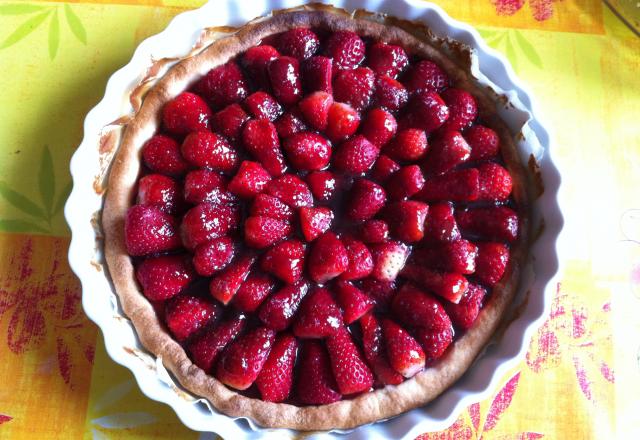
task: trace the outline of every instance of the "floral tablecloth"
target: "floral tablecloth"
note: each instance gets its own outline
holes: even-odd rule
[[[640,39],[632,34],[601,1],[585,0],[439,0],[442,7],[454,17],[477,26],[490,44],[507,55],[519,75],[529,84],[555,134],[555,148],[564,179],[566,227],[563,242],[563,276],[557,287],[551,315],[532,341],[527,355],[489,399],[469,407],[448,431],[426,434],[422,438],[527,438],[640,438],[640,262]],[[0,378],[0,438],[195,438],[200,435],[185,428],[169,407],[146,399],[138,390],[131,373],[109,359],[97,328],[82,314],[80,288],[66,261],[69,233],[61,212],[70,187],[68,161],[81,139],[83,117],[101,98],[108,76],[128,61],[140,40],[161,30],[177,12],[202,5],[204,0],[101,0],[36,2],[13,0],[0,2]]]

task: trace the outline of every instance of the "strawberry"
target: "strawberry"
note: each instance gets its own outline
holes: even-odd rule
[[[437,93],[428,91],[421,91],[413,95],[408,103],[406,116],[409,127],[402,128],[416,128],[424,130],[428,133],[432,133],[443,125],[449,117],[449,110],[445,103]]]
[[[164,106],[162,114],[163,126],[169,133],[181,136],[194,131],[209,129],[209,122],[212,114],[210,109],[204,100],[197,95],[184,91]]]
[[[247,389],[256,379],[263,367],[268,357],[274,342],[276,334],[273,330],[264,327],[260,327],[240,337],[227,347],[221,356],[216,371],[216,377],[223,383],[233,388],[240,390]]]
[[[205,98],[215,108],[222,108],[233,103],[239,102],[246,98],[248,94],[248,85],[240,68],[234,61],[230,61],[225,64],[219,66],[212,69],[201,79],[196,83],[194,88],[197,93]]]
[[[470,160],[477,161],[491,158],[497,155],[500,149],[500,140],[496,132],[493,130],[484,126],[476,124],[470,127],[463,133],[464,137],[471,149],[471,153]]]
[[[233,305],[240,311],[249,313],[255,311],[260,305],[270,294],[274,289],[276,284],[272,278],[267,275],[258,273],[251,273],[238,290],[233,298]]]
[[[265,119],[273,122],[281,116],[283,112],[282,106],[278,103],[274,97],[263,91],[257,91],[247,97],[244,101],[244,105],[252,116],[258,119]]]
[[[190,250],[194,249],[199,245],[213,239],[227,235],[236,229],[240,221],[239,211],[236,206],[222,205],[207,203],[201,203],[188,211],[183,217],[181,227],[181,235],[183,244]]]
[[[330,171],[314,171],[306,175],[306,181],[314,198],[320,201],[329,201],[333,196],[337,185],[335,175]]]
[[[386,194],[383,188],[379,185],[367,179],[359,179],[355,181],[351,190],[351,196],[347,205],[347,216],[352,219],[358,221],[368,220],[374,216],[386,203]]]
[[[375,75],[373,71],[366,67],[359,67],[352,70],[343,70],[339,71],[333,81],[333,92],[334,96],[337,101],[347,103],[357,110],[363,110],[369,106],[374,91]]]
[[[197,131],[189,134],[183,142],[181,149],[182,155],[187,161],[196,166],[226,173],[232,172],[237,167],[238,161],[238,153],[228,142],[225,138],[209,131]]]
[[[275,245],[264,254],[261,260],[261,267],[264,271],[272,274],[279,279],[288,284],[294,284],[301,278],[304,266],[305,254],[305,247],[303,243],[295,239],[291,239],[279,243]]]
[[[307,131],[308,129],[301,116],[298,109],[295,108],[290,111],[285,112],[275,123],[276,130],[279,136],[284,139],[296,133],[303,131]]]
[[[216,172],[205,169],[198,169],[190,172],[186,175],[184,182],[184,197],[187,202],[194,204],[198,204],[207,202],[215,204],[233,204],[237,202],[235,195],[228,190],[228,181],[226,177]]]
[[[440,329],[426,328],[418,328],[416,331],[416,337],[420,344],[424,349],[426,361],[429,363],[441,357],[452,342],[454,334],[452,326]]]
[[[302,403],[312,405],[317,405],[328,404],[340,400],[341,396],[332,373],[329,357],[322,345],[318,342],[314,340],[309,340],[304,342],[300,357],[300,371],[304,371],[304,378],[299,378],[296,386],[297,396]]]
[[[263,45],[251,47],[243,54],[241,63],[247,72],[249,77],[255,82],[258,87],[264,89],[269,87],[269,81],[267,68],[270,62],[280,56],[280,53],[272,46],[264,44]]]
[[[426,133],[422,130],[409,128],[399,131],[393,141],[384,148],[384,153],[394,159],[404,161],[415,161],[423,157],[427,150],[428,146]]]
[[[408,66],[409,62],[406,52],[402,47],[396,45],[392,45],[381,42],[377,42],[370,46],[368,53],[368,65],[377,75],[386,75],[394,79]]]
[[[456,220],[463,233],[480,236],[486,239],[513,242],[518,237],[518,216],[515,211],[507,207],[501,206],[495,207],[469,209],[456,212]]]
[[[303,88],[309,93],[316,91],[321,91],[329,93],[332,93],[332,86],[331,82],[332,76],[332,67],[333,63],[332,59],[322,56],[313,56],[305,61],[302,66],[303,78]]]
[[[152,301],[160,301],[168,299],[175,296],[187,287],[194,277],[193,270],[184,255],[172,255],[147,258],[136,268],[136,277],[142,288],[145,297]]]
[[[464,162],[470,157],[470,148],[460,133],[456,131],[446,131],[439,132],[439,135],[432,141],[431,146],[426,156],[424,166],[426,171],[436,174],[443,174]]]
[[[240,256],[214,277],[209,284],[209,291],[212,296],[224,304],[228,304],[237,292],[249,274],[256,259],[255,255],[251,254],[245,254]]]
[[[472,274],[475,270],[475,261],[478,250],[474,244],[464,239],[460,239],[455,241],[441,243],[431,247],[425,248],[414,254],[420,263],[430,268],[463,274]]]
[[[177,182],[171,178],[160,174],[149,174],[138,180],[138,186],[137,205],[154,206],[165,212],[172,214],[176,212],[180,206],[181,190]]]
[[[375,88],[373,97],[376,104],[389,110],[390,111],[398,111],[406,105],[409,99],[409,95],[406,89],[399,81],[384,75],[377,77],[375,81]]]
[[[180,247],[180,240],[176,230],[176,221],[172,216],[155,207],[149,206],[135,205],[127,211],[124,228],[125,232],[125,243],[128,254],[132,256],[141,256],[149,254],[172,250]]]
[[[403,323],[410,326],[436,330],[451,328],[451,321],[444,308],[433,296],[422,291],[410,284],[405,284],[396,294],[391,303],[391,309],[395,316]]]
[[[165,321],[169,329],[175,338],[179,341],[183,341],[195,333],[209,323],[215,321],[221,314],[221,308],[215,303],[208,299],[186,294],[174,297],[168,301],[165,310]]]
[[[246,323],[246,319],[244,315],[240,314],[232,318],[222,322],[217,325],[197,334],[191,341],[189,345],[189,351],[193,360],[196,365],[206,372],[210,374],[218,357],[225,347],[231,343],[243,330]]]
[[[310,285],[304,281],[299,281],[298,283],[285,286],[262,303],[258,315],[260,320],[268,327],[277,331],[281,331],[287,328],[291,323],[296,314],[302,300],[306,295]]]
[[[433,242],[448,242],[460,239],[461,235],[454,216],[454,206],[449,202],[441,202],[439,203],[431,204],[425,222],[425,240]]]
[[[374,268],[371,275],[375,279],[383,281],[391,281],[395,280],[398,274],[403,268],[410,253],[410,249],[403,243],[395,241],[390,241],[383,243],[371,246],[371,251],[374,263]]]
[[[370,277],[363,280],[361,284],[361,289],[375,301],[377,307],[383,311],[387,311],[389,303],[395,294],[396,290],[396,286],[395,281],[383,281]]]
[[[360,353],[351,336],[346,328],[341,327],[337,332],[326,340],[326,344],[330,357],[332,370],[340,393],[347,395],[368,391],[373,386],[373,375],[362,358]]]
[[[454,88],[449,88],[440,94],[449,109],[450,116],[443,128],[447,130],[462,130],[470,126],[476,118],[478,114],[477,104],[473,96],[469,93],[463,90]]]
[[[381,147],[387,143],[395,135],[397,128],[397,123],[393,115],[387,111],[380,108],[375,108],[370,110],[362,125],[361,130],[362,135],[375,145]]]
[[[407,378],[412,377],[424,368],[425,364],[425,354],[417,341],[404,329],[390,319],[384,319],[382,322],[382,327],[388,358],[393,369]]]
[[[244,236],[245,242],[248,246],[259,249],[263,249],[271,246],[289,235],[292,231],[292,227],[290,222],[286,220],[281,220],[264,216],[251,216],[245,219],[244,228]]]
[[[420,202],[411,200],[407,200],[391,204],[387,211],[387,216],[390,220],[389,223],[391,226],[391,235],[399,240],[409,243],[421,241],[424,235],[424,224],[429,208],[427,204]]]
[[[161,135],[155,135],[146,142],[142,148],[142,159],[144,163],[151,171],[171,176],[181,176],[187,171],[189,164],[185,161],[180,152],[180,146],[175,140],[167,136]]]
[[[291,207],[298,208],[308,206],[313,206],[313,197],[306,183],[296,175],[292,174],[286,174],[269,182],[266,189],[266,193],[278,198]]]
[[[389,156],[384,155],[380,155],[376,161],[374,165],[371,173],[372,177],[378,181],[383,183],[389,179],[392,175],[400,169],[400,165],[396,162],[392,160]]]
[[[363,278],[369,275],[373,269],[373,262],[371,254],[365,244],[350,237],[345,237],[342,241],[347,252],[349,263],[347,270],[340,275],[340,280],[355,280]]]
[[[367,313],[360,320],[362,338],[363,352],[366,360],[373,370],[378,383],[385,385],[397,385],[403,382],[403,377],[390,366],[383,343],[382,328],[372,313]]]
[[[435,201],[472,202],[477,200],[479,196],[479,171],[475,168],[468,168],[451,172],[437,176],[433,176],[426,180],[421,192],[416,195],[416,198],[430,202]]]
[[[339,275],[347,270],[349,263],[348,254],[343,244],[333,232],[327,232],[316,239],[312,246],[308,261],[308,271],[312,280],[319,284],[323,284]]]
[[[404,82],[409,92],[413,94],[421,91],[434,92],[439,92],[449,85],[449,80],[447,76],[439,66],[433,62],[428,60],[422,60],[415,64],[410,70],[404,80]]]
[[[506,201],[511,193],[513,184],[512,179],[508,171],[498,164],[491,162],[481,164],[478,168],[479,174],[479,200],[486,201]]]
[[[281,34],[278,39],[278,50],[284,55],[300,59],[305,59],[309,58],[315,54],[319,48],[320,42],[316,34],[311,30],[307,28],[293,28]]]
[[[468,287],[468,282],[463,275],[456,273],[449,273],[432,270],[417,264],[410,263],[406,265],[401,273],[402,276],[427,289],[447,300],[454,303],[458,303]]]
[[[328,140],[319,134],[311,132],[300,132],[292,135],[284,140],[283,147],[289,161],[296,169],[304,171],[311,171],[323,169],[328,165],[331,155],[331,146]]]
[[[285,172],[286,167],[281,149],[277,131],[273,123],[267,120],[250,120],[244,126],[242,134],[242,140],[245,147],[250,154],[260,162],[263,167],[273,176],[280,176]]]
[[[230,139],[235,140],[239,139],[243,126],[250,118],[240,105],[237,102],[228,106],[214,114],[211,121],[212,126],[215,131]]]
[[[510,253],[508,247],[502,243],[488,242],[483,243],[478,243],[478,250],[476,262],[476,270],[475,275],[482,283],[493,286],[501,280],[504,274],[509,261]]]
[[[278,198],[267,194],[258,194],[254,199],[250,209],[250,216],[266,216],[277,219],[291,221],[295,214],[292,208],[290,207]]]
[[[342,317],[341,312],[328,290],[323,288],[317,288],[309,295],[305,299],[302,303],[293,326],[293,331],[296,336],[302,338],[322,338],[327,337],[335,333],[342,325]]]
[[[373,308],[375,302],[362,291],[350,283],[343,281],[339,281],[336,285],[336,294],[338,302],[344,313],[343,316],[344,324],[347,325],[351,324],[356,321]]]
[[[387,193],[392,200],[401,200],[412,196],[420,191],[425,184],[425,180],[419,165],[409,165],[401,168],[391,176],[386,184]]]
[[[331,226],[334,217],[333,212],[331,209],[324,207],[303,207],[299,209],[300,220],[300,224],[302,232],[307,242],[311,242],[328,230]]]
[[[479,314],[480,309],[482,305],[483,300],[487,293],[486,289],[476,284],[470,283],[467,291],[460,300],[458,304],[450,303],[445,303],[444,307],[446,311],[455,325],[463,330],[468,330],[473,324]]]
[[[316,130],[323,130],[327,127],[329,110],[333,102],[333,96],[326,92],[318,91],[304,97],[299,103],[298,106],[300,112],[309,126]]]
[[[289,106],[296,103],[302,96],[302,86],[300,76],[298,59],[286,56],[282,56],[270,62],[268,68],[268,72],[272,89],[277,100],[285,106]]]
[[[338,142],[348,138],[356,132],[360,123],[360,114],[348,104],[338,102],[334,102],[329,109],[327,119],[327,125],[325,133],[328,138],[333,142]]]
[[[250,161],[243,161],[240,166],[238,171],[229,184],[228,187],[230,191],[240,197],[249,199],[254,197],[265,189],[266,185],[271,179],[270,175],[259,163]]]
[[[231,237],[225,236],[210,240],[199,245],[195,249],[192,261],[197,273],[203,276],[210,276],[226,267],[231,261],[235,254],[235,250],[234,243]]]
[[[280,402],[286,400],[290,393],[293,381],[294,367],[296,359],[298,347],[298,343],[295,337],[290,334],[285,333],[277,336],[270,353],[263,367],[255,381],[261,396],[264,401],[273,402]]]
[[[353,69],[362,63],[365,57],[365,45],[361,38],[354,32],[350,31],[335,31],[329,38],[326,44],[326,51],[328,56],[333,59],[335,69]]]
[[[389,226],[385,221],[381,220],[368,220],[363,224],[361,231],[361,237],[364,242],[368,244],[381,243],[386,242],[389,238]]]

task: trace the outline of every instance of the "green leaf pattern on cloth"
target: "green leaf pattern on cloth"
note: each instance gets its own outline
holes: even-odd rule
[[[516,72],[522,67],[523,63],[527,62],[541,69],[543,66],[542,60],[534,45],[527,40],[520,30],[514,29],[502,29],[498,30],[488,29],[480,29],[480,33],[489,45],[505,54],[511,63]]]

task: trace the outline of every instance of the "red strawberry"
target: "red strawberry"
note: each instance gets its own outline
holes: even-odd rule
[[[245,242],[248,246],[259,249],[267,248],[281,240],[292,232],[292,227],[290,221],[282,220],[264,216],[250,216],[245,220],[244,227],[244,236]]]
[[[216,172],[205,169],[198,169],[188,173],[185,178],[184,185],[184,197],[187,202],[194,204],[198,204],[207,202],[215,204],[233,204],[238,201],[234,194],[229,191],[227,178]]]
[[[347,270],[349,263],[347,251],[342,243],[333,232],[327,232],[315,240],[312,246],[308,261],[308,271],[311,278],[317,283],[322,284],[336,277]]]
[[[426,362],[431,362],[441,357],[452,342],[454,334],[452,326],[440,329],[418,328],[416,331],[416,337],[423,348],[425,353]]]
[[[279,243],[275,245],[264,254],[261,261],[261,269],[272,274],[287,284],[294,284],[301,278],[304,266],[305,254],[305,247],[303,243],[295,239],[291,239]]]
[[[268,183],[271,179],[270,175],[259,163],[250,161],[243,161],[240,166],[238,171],[229,184],[228,187],[231,192],[242,198],[252,198],[263,191]]]
[[[491,158],[497,155],[500,149],[500,139],[495,131],[482,125],[473,125],[464,131],[464,137],[471,148],[471,153],[470,160],[477,161]]]
[[[245,254],[240,256],[229,265],[221,272],[216,275],[210,282],[209,289],[210,294],[224,304],[228,304],[234,296],[249,274],[256,258],[253,254]]]
[[[309,93],[316,91],[321,91],[329,93],[332,93],[332,86],[331,82],[332,76],[332,59],[322,56],[315,56],[306,60],[302,67],[303,75],[303,85],[305,90]]]
[[[170,331],[178,341],[183,341],[203,327],[220,316],[221,312],[221,308],[216,304],[208,299],[185,294],[172,298],[167,304],[165,308],[165,321]]]
[[[308,130],[308,128],[302,119],[302,116],[300,115],[298,110],[294,108],[290,111],[287,112],[282,116],[275,122],[275,126],[277,130],[278,135],[282,138],[286,138],[294,134],[299,132]]]
[[[397,122],[391,113],[379,108],[370,110],[362,125],[361,130],[362,135],[375,145],[381,147],[387,143],[395,135],[397,128]]]
[[[197,82],[194,88],[197,93],[209,101],[214,108],[221,108],[233,103],[241,102],[248,94],[248,85],[240,68],[235,62],[230,61],[225,64],[221,65],[210,70],[201,80]]]
[[[390,319],[384,319],[382,322],[382,328],[388,357],[392,368],[407,378],[412,377],[424,368],[425,364],[425,354],[417,341],[404,329]]]
[[[306,181],[315,199],[322,201],[329,201],[333,196],[336,189],[336,179],[333,173],[329,171],[315,171],[310,173],[306,177]]]
[[[348,204],[346,213],[348,217],[354,220],[359,221],[367,220],[374,216],[386,203],[386,194],[383,188],[379,185],[367,179],[359,179],[355,181],[351,190],[351,196]]]
[[[345,325],[348,325],[356,321],[373,308],[375,302],[363,292],[350,283],[343,281],[339,281],[336,285],[336,293],[337,299],[344,313],[343,318]]]
[[[229,139],[236,140],[240,137],[243,125],[250,119],[249,115],[245,112],[239,104],[235,103],[228,106],[214,114],[211,121],[213,129]]]
[[[283,109],[273,96],[263,91],[258,91],[246,97],[244,104],[249,113],[257,119],[265,119],[272,122],[279,118],[283,114]]]
[[[398,132],[395,138],[392,142],[385,147],[384,152],[392,158],[403,161],[415,161],[423,157],[427,150],[428,146],[426,133],[422,130],[416,129],[405,129]]]
[[[159,174],[150,174],[141,178],[138,183],[137,205],[154,206],[165,212],[172,214],[179,208],[180,202],[180,187],[174,180],[169,177]]]
[[[285,172],[286,167],[281,149],[277,131],[273,123],[267,120],[250,120],[245,125],[242,134],[243,143],[248,152],[259,161],[266,170],[273,176],[279,176]]]
[[[416,198],[430,202],[443,200],[457,202],[469,202],[476,201],[479,196],[479,171],[475,168],[461,169],[463,170],[451,171],[442,175],[430,177],[425,183],[421,192],[416,195]]]
[[[507,199],[511,193],[513,184],[512,179],[508,171],[498,164],[492,162],[488,162],[478,166],[479,176],[479,200],[488,201],[503,201]]]
[[[302,97],[302,88],[299,69],[299,63],[297,59],[285,56],[282,56],[270,62],[268,69],[269,76],[271,85],[275,96],[279,102],[286,106],[294,104]]]
[[[468,288],[468,282],[463,275],[456,273],[445,273],[429,269],[420,265],[414,264],[407,264],[401,273],[402,276],[408,279],[451,302],[457,303]]]
[[[299,281],[298,283],[287,285],[271,296],[262,304],[258,315],[260,320],[268,327],[277,331],[281,331],[287,328],[291,323],[303,299],[307,293],[310,285],[304,281]]]
[[[424,292],[409,284],[405,284],[397,293],[393,299],[391,305],[392,310],[396,317],[402,322],[410,326],[438,330],[451,328],[452,324],[442,305],[431,295]]]
[[[464,90],[453,88],[449,88],[440,95],[449,108],[450,116],[443,129],[452,130],[462,130],[471,125],[478,115],[478,111],[476,102],[473,96]]]
[[[339,146],[335,153],[333,163],[336,168],[346,173],[353,175],[359,175],[368,171],[372,166],[379,154],[380,150],[373,144],[367,140],[364,136],[358,135],[348,140]]]
[[[265,194],[258,194],[254,199],[250,209],[250,216],[266,216],[278,219],[291,221],[295,213],[292,208],[285,204],[283,201],[276,197]]]
[[[407,125],[412,128],[416,128],[424,130],[428,133],[432,133],[443,125],[449,117],[449,110],[442,98],[436,92],[422,91],[415,94],[410,100],[408,105],[406,117]]]
[[[391,281],[395,280],[398,274],[403,268],[411,250],[403,243],[395,241],[390,241],[384,243],[378,244],[371,247],[374,264],[374,268],[371,275],[375,279],[383,281]]]
[[[345,70],[339,71],[333,82],[333,90],[334,96],[337,101],[347,103],[357,110],[363,110],[369,106],[374,89],[375,75],[371,69],[364,67],[359,67],[352,70]]]
[[[242,336],[232,343],[222,354],[216,370],[216,377],[223,383],[233,388],[241,390],[247,389],[256,379],[268,357],[275,339],[276,333],[272,330],[264,327],[260,327]]]
[[[327,126],[325,133],[328,138],[333,142],[337,142],[348,138],[357,131],[360,121],[360,114],[348,104],[338,102],[334,102],[329,109]]]
[[[460,239],[461,235],[454,216],[454,206],[449,202],[442,202],[440,203],[431,204],[428,213],[425,223],[425,239],[429,241],[442,242],[448,242]]]
[[[456,220],[463,233],[480,236],[487,239],[505,241],[510,242],[515,241],[518,235],[518,216],[516,212],[509,207],[496,207],[469,209],[456,212]]]
[[[362,290],[375,300],[376,304],[383,311],[387,311],[389,303],[396,292],[396,286],[395,281],[383,281],[370,277],[363,280],[361,286]]]
[[[326,340],[327,347],[331,361],[331,365],[338,388],[342,394],[353,394],[368,391],[373,385],[373,375],[362,358],[358,349],[346,328],[341,327],[339,331]]]
[[[313,197],[306,183],[297,176],[293,174],[287,174],[269,182],[266,189],[266,193],[278,198],[288,205],[294,208],[298,208],[306,206],[313,206]]]
[[[316,34],[311,30],[307,28],[293,28],[281,34],[278,39],[278,48],[282,54],[299,59],[307,59],[314,55],[319,48],[320,42]]]
[[[429,248],[424,248],[413,255],[417,257],[420,262],[430,268],[451,272],[466,274],[472,274],[475,270],[475,261],[478,249],[472,242],[462,239],[454,241],[441,243]]]
[[[280,56],[280,53],[272,46],[264,44],[265,45],[256,46],[249,48],[242,56],[242,64],[252,80],[257,83],[256,85],[261,88],[269,88],[269,81],[267,69],[270,62]]]
[[[384,75],[377,77],[375,82],[374,101],[377,105],[386,108],[391,111],[395,111],[399,110],[405,106],[409,99],[409,95],[405,87],[401,83],[394,79]]]
[[[274,289],[276,284],[272,278],[267,275],[258,273],[252,273],[248,277],[240,287],[233,298],[233,304],[240,311],[249,313],[255,311]]]
[[[386,185],[387,193],[392,200],[401,200],[412,196],[420,191],[424,185],[425,181],[421,170],[418,165],[409,165],[401,168],[390,177]]]
[[[460,133],[456,131],[442,131],[432,142],[429,150],[426,156],[424,166],[426,171],[436,174],[443,174],[464,162],[470,157],[470,148]]]
[[[327,127],[329,110],[333,102],[333,96],[326,92],[318,91],[304,97],[298,104],[299,109],[305,120],[313,129],[319,130],[323,130]]]
[[[331,226],[334,216],[331,209],[324,207],[303,207],[299,209],[300,220],[300,224],[302,232],[307,242],[311,242],[328,230]]]
[[[245,326],[246,322],[245,316],[240,314],[234,317],[204,331],[195,336],[189,345],[189,350],[194,363],[206,372],[211,373],[217,359],[224,348],[228,345],[241,333]]]
[[[389,239],[389,226],[385,221],[381,220],[369,220],[362,225],[361,233],[361,237],[364,242],[369,244],[376,243],[383,243]]]
[[[337,390],[337,386],[331,370],[329,358],[325,350],[319,342],[313,340],[309,340],[304,343],[300,357],[301,359],[299,367],[300,371],[305,371],[304,378],[300,378],[297,382],[296,389],[299,400],[303,403],[311,405],[319,405],[332,403],[341,399],[341,395]]]
[[[392,78],[395,78],[408,66],[409,62],[406,52],[402,47],[381,42],[377,42],[370,46],[368,53],[368,66],[372,69],[379,75],[386,75]]]
[[[268,358],[255,381],[262,398],[264,401],[273,402],[280,402],[285,400],[289,396],[293,381],[294,369],[298,347],[298,343],[295,337],[286,333],[278,335],[274,343]]]
[[[328,140],[321,135],[311,132],[300,132],[292,135],[284,140],[283,147],[290,162],[296,169],[306,171],[319,170],[327,166],[331,157],[331,146]]]
[[[334,66],[337,69],[353,69],[361,64],[365,57],[365,45],[361,38],[354,32],[350,31],[336,31],[329,38],[326,45],[326,50],[329,57],[333,58]]]
[[[323,288],[317,288],[302,302],[293,327],[293,331],[296,336],[302,338],[323,338],[334,334],[342,325],[342,316],[340,310],[331,295],[329,291]]]
[[[378,382],[383,385],[397,385],[403,382],[404,378],[391,367],[387,358],[383,343],[382,328],[372,313],[368,313],[360,318],[360,323],[362,334],[362,338],[363,350],[365,358],[373,370]]]
[[[385,155],[380,155],[376,161],[373,167],[372,172],[372,177],[380,182],[384,182],[388,180],[392,175],[400,169],[400,165],[387,156]]]
[[[234,206],[220,205],[209,203],[201,203],[188,211],[183,218],[181,226],[181,235],[183,244],[189,249],[194,249],[200,244],[219,237],[227,235],[236,229],[240,221],[238,208]]]
[[[502,243],[488,242],[483,243],[478,243],[478,250],[476,262],[476,270],[475,275],[482,283],[493,286],[501,280],[504,274],[509,261],[510,253],[508,247]]]
[[[389,223],[391,226],[391,234],[399,240],[410,243],[422,240],[424,233],[424,224],[429,208],[427,204],[421,202],[410,200],[395,203],[389,206],[386,216],[390,219]]]
[[[134,256],[139,256],[177,249],[180,245],[180,240],[176,230],[176,222],[174,218],[155,207],[149,206],[134,205],[127,212],[124,229],[125,229],[125,244],[129,255]]]
[[[159,135],[155,135],[144,144],[142,151],[142,158],[146,166],[152,171],[163,174],[173,176],[179,176],[185,173],[189,166],[180,153],[180,146],[175,140],[167,136]]]
[[[444,72],[438,65],[431,61],[423,60],[414,65],[408,74],[404,81],[407,88],[410,93],[422,91],[435,92],[439,92],[449,85],[449,80],[447,76]]]
[[[181,150],[185,159],[192,164],[198,167],[205,167],[215,171],[228,172],[232,172],[237,167],[238,161],[238,156],[237,152],[224,138],[209,131],[197,131],[188,135],[183,142]]]
[[[345,237],[342,241],[348,254],[349,262],[347,270],[340,275],[340,280],[354,280],[363,278],[369,275],[373,269],[373,262],[371,254],[369,250],[364,243],[349,237]]]
[[[455,325],[463,330],[468,330],[472,326],[480,311],[484,297],[486,296],[487,292],[484,288],[476,284],[469,284],[468,290],[461,299],[458,304],[450,303],[445,303],[444,306],[446,311]]]
[[[192,261],[197,273],[203,276],[210,276],[226,267],[231,261],[235,254],[235,248],[232,238],[224,236],[201,244],[195,248],[194,255]]]
[[[152,257],[144,260],[136,269],[136,277],[142,288],[144,294],[150,301],[161,301],[173,297],[182,291],[192,280],[194,276],[193,271],[190,265],[184,255],[173,255],[167,256]]]
[[[183,92],[164,106],[162,116],[164,128],[170,133],[178,135],[185,135],[191,132],[201,130],[207,130],[209,127],[209,122],[212,114],[210,109],[204,100],[197,95],[187,92]]]

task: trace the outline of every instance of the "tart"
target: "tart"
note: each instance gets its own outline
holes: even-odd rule
[[[234,417],[248,417],[263,427],[305,430],[346,429],[385,419],[428,403],[454,383],[470,366],[503,321],[516,290],[529,247],[530,180],[516,150],[514,136],[496,114],[496,99],[476,84],[465,65],[449,55],[427,31],[412,32],[411,24],[375,15],[352,16],[323,6],[283,12],[248,24],[178,63],[146,93],[142,106],[129,123],[112,164],[102,217],[107,265],[117,293],[144,346],[164,363],[186,389],[207,399],[217,410]]]

